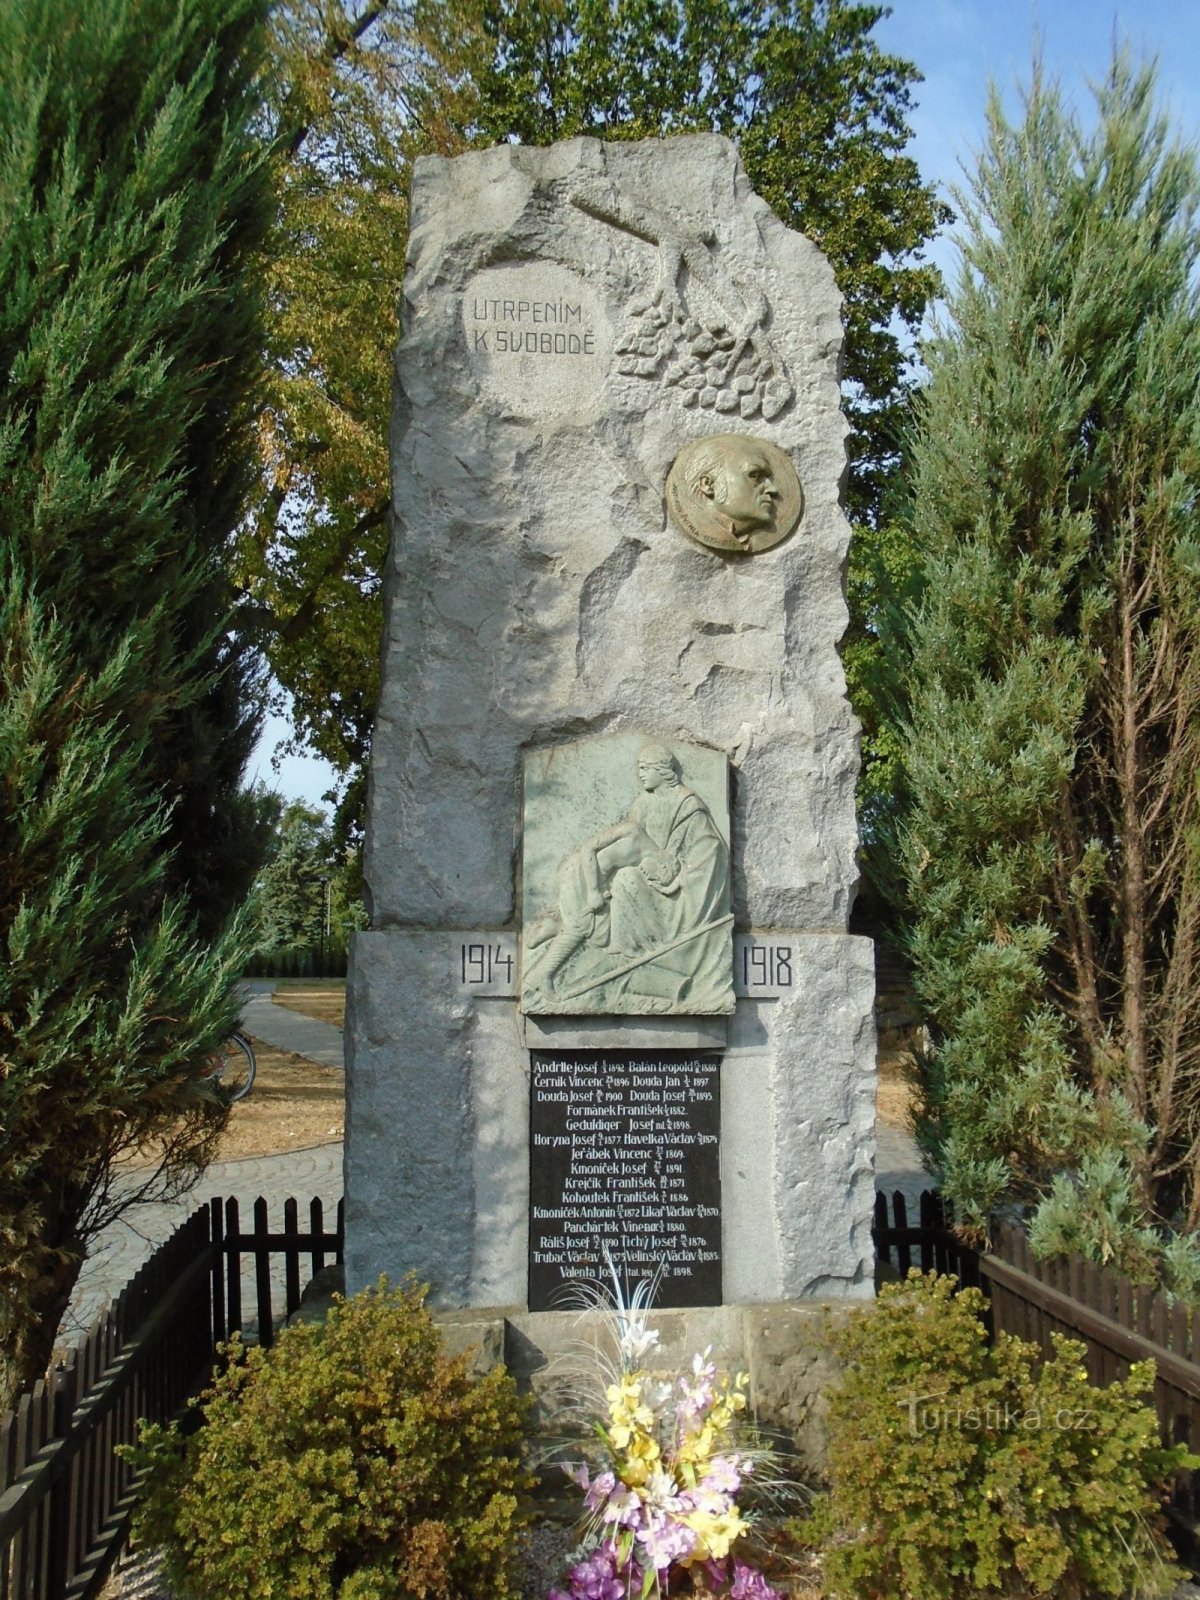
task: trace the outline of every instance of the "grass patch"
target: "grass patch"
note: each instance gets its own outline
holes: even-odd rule
[[[283,979],[278,982],[272,997],[274,1003],[316,1020],[329,1023],[339,1028],[344,1027],[345,993],[345,979]]]

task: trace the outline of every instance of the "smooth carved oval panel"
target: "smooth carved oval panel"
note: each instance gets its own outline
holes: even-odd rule
[[[803,511],[803,493],[793,462],[778,446],[761,438],[740,434],[720,434],[693,441],[680,450],[667,476],[666,496],[669,515],[677,527],[695,541],[722,553],[748,555],[769,549],[785,540],[797,527]]]
[[[614,333],[598,294],[578,275],[549,262],[485,268],[469,281],[463,293],[462,320],[467,349],[484,395],[520,415],[539,415],[590,407],[597,402],[610,368]]]

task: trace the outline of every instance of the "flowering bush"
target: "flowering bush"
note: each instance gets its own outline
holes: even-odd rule
[[[659,1339],[639,1311],[629,1311],[618,1301],[616,1319],[618,1356],[604,1388],[602,1415],[591,1423],[600,1446],[593,1461],[571,1471],[585,1495],[585,1537],[579,1560],[570,1568],[566,1588],[552,1588],[547,1600],[643,1600],[652,1593],[727,1596],[732,1600],[775,1600],[777,1593],[739,1549],[754,1520],[737,1505],[738,1493],[768,1456],[739,1436],[738,1420],[746,1405],[744,1373],[730,1379],[719,1375],[708,1350],[694,1357],[690,1372],[668,1382],[651,1376],[639,1363]]]

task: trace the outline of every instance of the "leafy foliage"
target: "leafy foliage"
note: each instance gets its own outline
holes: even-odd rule
[[[91,1235],[153,1187],[178,1188],[205,1163],[224,1111],[199,1082],[200,1067],[237,1016],[234,985],[245,932],[220,929],[257,865],[261,812],[237,787],[255,728],[252,673],[226,650],[225,552],[246,482],[248,401],[260,336],[249,266],[265,227],[270,190],[250,125],[262,37],[260,0],[35,0],[0,11],[0,498],[0,1239],[0,1390],[5,1398],[41,1372]],[[114,1187],[115,1163],[151,1139],[164,1151],[157,1177]]]
[[[325,945],[344,951],[351,931],[366,924],[361,901],[361,864],[357,853],[347,858],[336,846],[332,830],[324,812],[298,801],[283,806],[269,857],[254,885],[254,902],[260,926],[259,951],[314,950]]]
[[[477,1382],[466,1377],[465,1358],[447,1360],[419,1289],[388,1290],[383,1280],[377,1289],[334,1304],[325,1322],[286,1328],[269,1352],[231,1345],[228,1365],[202,1398],[204,1426],[185,1442],[176,1427],[145,1426],[137,1461],[149,1473],[150,1493],[140,1512],[140,1532],[165,1551],[172,1591],[184,1600],[202,1600],[216,1592],[290,1600],[401,1600],[417,1595],[448,1600],[503,1600],[512,1593],[510,1569],[525,1479],[520,1460],[524,1407],[508,1374],[497,1368]]]
[[[931,378],[918,403],[910,489],[913,537],[924,558],[923,598],[889,648],[906,667],[910,710],[900,729],[909,797],[895,841],[919,989],[938,1037],[925,1077],[925,1137],[961,1214],[981,1225],[1001,1195],[1041,1196],[1056,1173],[1105,1151],[1131,1179],[1134,1230],[1153,1219],[1195,1226],[1200,1210],[1200,904],[1200,569],[1197,552],[1200,463],[1200,325],[1193,282],[1200,246],[1198,169],[1153,111],[1153,77],[1118,60],[1100,93],[1098,126],[1090,133],[1036,75],[1019,126],[1009,125],[993,98],[988,138],[964,208],[963,269],[944,330],[926,352]]]
[[[989,1345],[982,1317],[985,1301],[976,1289],[955,1294],[956,1280],[912,1271],[906,1284],[885,1285],[875,1306],[832,1333],[831,1344],[844,1363],[844,1378],[831,1396],[829,1419],[829,1494],[807,1529],[825,1543],[824,1578],[831,1600],[869,1594],[896,1600],[1027,1600],[1030,1596],[1169,1595],[1178,1580],[1159,1522],[1159,1485],[1191,1459],[1181,1446],[1167,1451],[1159,1445],[1156,1415],[1144,1402],[1154,1382],[1152,1363],[1134,1364],[1128,1378],[1098,1390],[1087,1383],[1083,1345],[1056,1335],[1054,1357],[1040,1365],[1038,1348],[1003,1334]]]
[[[239,626],[266,647],[274,674],[293,699],[298,737],[343,773],[355,773],[347,815],[357,814],[374,710],[382,619],[381,577],[387,546],[387,436],[391,397],[391,354],[398,336],[397,311],[407,237],[407,190],[414,133],[406,126],[411,34],[385,4],[342,5],[335,0],[290,0],[272,11],[273,74],[265,83],[275,148],[276,222],[265,253],[267,334],[264,350],[265,403],[257,418],[260,473],[238,541],[236,575],[244,597]]]
[[[577,134],[624,140],[711,128],[737,138],[752,182],[790,226],[802,229],[828,253],[845,299],[847,401],[853,423],[850,509],[873,542],[885,483],[894,471],[909,344],[938,281],[920,250],[948,214],[905,153],[914,67],[881,51],[870,35],[883,8],[831,0],[793,0],[765,6],[740,0],[556,0],[534,7],[507,0],[428,0],[410,9],[380,0],[291,0],[277,12],[276,47],[282,70],[275,114],[282,146],[278,180],[282,204],[271,268],[271,406],[262,431],[263,478],[239,556],[245,624],[258,629],[274,671],[294,699],[297,735],[325,755],[345,778],[339,825],[353,830],[363,802],[361,771],[370,742],[382,621],[381,573],[386,545],[388,387],[405,246],[407,173],[414,155],[512,139],[541,144]],[[878,653],[872,614],[853,623],[860,654]]]

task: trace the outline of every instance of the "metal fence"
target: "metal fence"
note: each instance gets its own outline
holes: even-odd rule
[[[148,1260],[74,1351],[0,1422],[0,1600],[89,1600],[98,1593],[125,1541],[138,1489],[130,1467],[118,1458],[117,1446],[135,1442],[138,1419],[164,1422],[179,1414],[213,1371],[219,1345],[237,1331],[271,1344],[278,1316],[289,1316],[300,1305],[302,1263],[319,1272],[329,1258],[342,1260],[343,1216],[339,1202],[335,1229],[327,1231],[321,1200],[311,1201],[306,1231],[300,1231],[298,1202],[287,1200],[280,1229],[272,1229],[265,1200],[255,1201],[250,1229],[242,1227],[237,1201],[215,1199],[192,1214]],[[243,1260],[253,1266],[253,1320],[243,1320]],[[270,1266],[280,1256],[284,1265],[282,1302],[276,1303]]]

